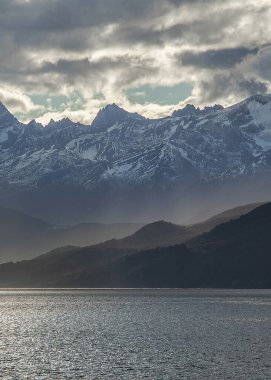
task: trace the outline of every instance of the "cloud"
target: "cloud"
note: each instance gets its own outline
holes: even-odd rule
[[[239,55],[238,60],[229,65],[225,71],[224,63],[220,64],[220,57],[218,60],[214,60],[214,63],[211,69],[208,65],[202,65],[201,62],[195,62],[196,67],[201,68],[205,74],[205,78],[200,81],[194,89],[193,95],[199,103],[205,103],[203,104],[218,102],[228,105],[236,101],[258,93],[265,94],[271,91],[271,68],[270,64],[271,60],[271,46],[267,46],[262,48],[254,49],[253,54],[251,50],[243,51],[243,56]]]
[[[225,74],[219,74],[214,76],[208,81],[201,81],[193,94],[199,103],[212,104],[217,102],[222,103],[226,101],[226,106],[234,103],[236,95],[240,99],[259,93],[264,94],[268,92],[268,87],[266,83],[259,81],[255,79],[247,79],[243,76],[239,75]]]
[[[18,93],[18,92],[1,89],[0,90],[0,101],[4,104],[9,108],[12,109],[12,112],[19,113],[24,113],[26,114],[35,111],[39,110],[39,111],[43,110],[43,106],[35,105],[32,101],[30,97],[24,94]]]
[[[238,47],[234,48],[229,48],[217,50],[213,49],[201,52],[188,51],[184,52],[175,58],[180,59],[182,65],[188,66],[192,66],[202,68],[211,69],[216,68],[227,69],[231,68],[248,56],[257,53],[258,48],[253,48]]]
[[[5,93],[0,96],[8,101],[12,111],[25,113],[25,119],[32,117],[34,112],[45,120],[51,115],[57,116],[69,115],[85,122],[95,115],[99,108],[107,103],[115,102],[130,110],[144,113],[151,117],[166,115],[180,98],[177,93],[170,106],[157,103],[163,103],[159,96],[159,102],[153,97],[151,103],[138,104],[135,96],[132,101],[127,95],[139,88],[172,87],[179,83],[190,83],[193,90],[186,100],[201,106],[213,101],[227,105],[253,93],[270,91],[271,74],[270,70],[271,18],[270,0],[247,0],[245,5],[237,0],[109,0],[10,0],[0,2],[0,87]],[[49,100],[55,96],[66,96],[72,104],[65,103],[62,107]],[[80,95],[80,102],[75,102],[73,95],[77,91]],[[50,102],[35,103],[37,96]]]
[[[253,75],[269,82],[270,82],[271,78],[271,46],[266,46],[258,51],[255,55],[248,57],[248,59],[244,62],[241,69],[248,73],[248,75]]]

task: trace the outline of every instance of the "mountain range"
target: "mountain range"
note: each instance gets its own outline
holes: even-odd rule
[[[98,113],[92,124],[88,125],[73,122],[67,118],[56,122],[52,120],[46,127],[32,120],[28,125],[20,123],[7,109],[4,105],[0,103],[0,205],[16,209],[55,224],[72,224],[86,222],[135,222],[144,223],[154,220],[164,219],[183,224],[202,220],[221,211],[242,204],[268,200],[271,188],[271,95],[256,95],[227,108],[217,105],[200,109],[190,105],[176,111],[170,116],[155,120],[146,118],[136,113],[130,113],[114,104],[107,106]]]
[[[208,287],[231,288],[271,288],[270,272],[271,268],[271,237],[270,233],[271,223],[271,203],[266,203],[237,218],[218,225],[210,231],[187,240],[185,243],[172,245],[176,240],[176,234],[182,234],[181,229],[171,223],[159,222],[143,227],[133,235],[121,240],[117,244],[113,241],[99,245],[81,248],[72,246],[60,248],[30,260],[21,261],[17,263],[7,263],[0,265],[0,287],[160,287]],[[157,247],[152,249],[142,248],[149,241],[153,242],[155,235]],[[159,246],[162,241],[168,245],[164,247]],[[163,237],[160,242],[158,233],[162,233]]]
[[[111,224],[93,223],[82,223],[77,225],[67,226],[63,226],[53,225],[15,210],[0,207],[0,263],[11,261],[21,261],[27,259],[31,259],[54,249],[65,246],[76,246],[80,247],[96,245],[96,248],[109,248],[138,249],[154,248],[158,246],[163,246],[172,245],[186,241],[191,238],[209,230],[220,223],[236,218],[243,214],[245,214],[259,205],[257,204],[250,204],[227,211],[221,214],[216,215],[202,223],[186,226],[182,226],[163,221],[158,221],[145,225],[133,223],[115,223]]]

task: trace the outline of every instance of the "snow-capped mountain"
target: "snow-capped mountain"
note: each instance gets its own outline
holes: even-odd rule
[[[177,189],[180,197],[184,188],[189,194],[203,184],[223,183],[227,181],[234,181],[246,178],[264,178],[265,183],[271,180],[270,166],[271,162],[271,95],[256,95],[228,108],[217,105],[200,110],[191,105],[174,112],[172,116],[156,120],[149,120],[137,114],[130,113],[113,104],[107,106],[99,112],[91,125],[87,126],[64,119],[58,122],[52,121],[45,127],[33,121],[26,125],[19,123],[1,103],[0,108],[0,170],[2,190],[12,188],[12,192],[23,191],[42,191],[45,187],[49,192],[56,187],[73,187],[90,193],[94,203],[97,196],[101,198],[110,191],[118,198],[129,198],[132,188],[140,198],[145,191],[154,194],[158,190],[164,193],[168,190]]]

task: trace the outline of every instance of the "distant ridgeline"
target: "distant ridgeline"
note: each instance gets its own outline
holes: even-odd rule
[[[210,231],[191,238],[193,234],[202,232],[204,223],[193,227],[192,232],[187,228],[164,222],[157,222],[143,227],[133,235],[120,240],[113,240],[90,247],[63,247],[31,260],[14,263],[8,263],[0,265],[0,287],[160,287],[207,287],[230,288],[271,288],[271,202],[257,207],[239,218],[232,212],[233,219],[218,225]],[[205,223],[205,230],[207,224],[215,219],[211,219]],[[222,218],[221,214],[216,219]]]

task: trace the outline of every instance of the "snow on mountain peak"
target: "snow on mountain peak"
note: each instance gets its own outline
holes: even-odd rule
[[[256,143],[262,147],[264,151],[271,149],[271,97],[257,97],[255,96],[248,102],[247,107],[254,122],[258,126],[262,129],[254,136]]]
[[[251,115],[257,124],[262,124],[265,126],[270,127],[271,125],[271,101],[267,102],[263,104],[262,102],[258,102],[257,99],[252,99],[248,104],[248,108]]]

